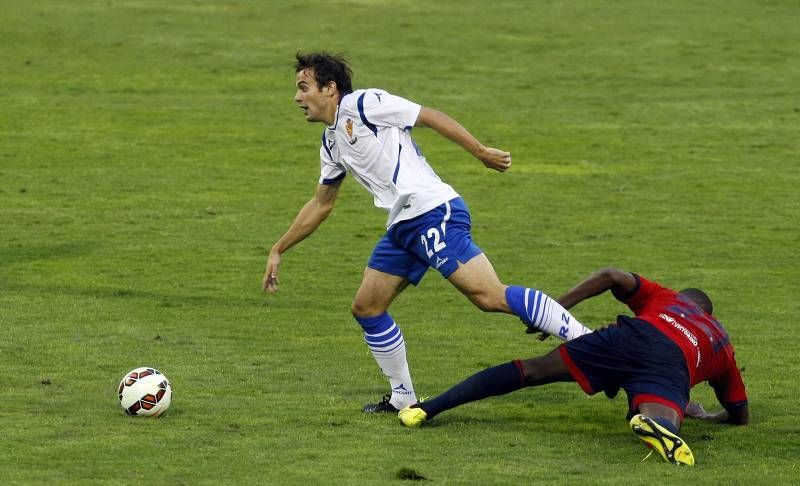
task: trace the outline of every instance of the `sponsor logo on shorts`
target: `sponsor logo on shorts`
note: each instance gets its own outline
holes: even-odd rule
[[[448,257],[442,258],[437,256],[435,268],[438,269],[450,259]]]

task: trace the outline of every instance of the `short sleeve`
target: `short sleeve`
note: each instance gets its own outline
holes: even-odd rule
[[[326,140],[325,133],[323,133],[322,140],[322,144],[320,148],[320,167],[321,165],[319,183],[325,185],[333,184],[343,179],[346,174],[346,170],[342,165],[335,162],[332,157],[332,154]]]
[[[633,275],[637,282],[637,287],[631,294],[620,300],[627,305],[635,314],[642,310],[650,299],[662,290],[664,290],[664,287],[637,274],[633,274]]]
[[[357,99],[357,107],[363,123],[368,126],[393,126],[405,129],[413,127],[419,115],[421,105],[378,89],[367,89]]]

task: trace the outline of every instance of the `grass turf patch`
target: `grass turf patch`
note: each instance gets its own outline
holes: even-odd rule
[[[672,2],[661,5],[644,2],[368,2],[253,3],[92,1],[31,3],[3,1],[0,107],[0,395],[5,447],[0,448],[0,476],[6,482],[305,482],[374,483],[422,476],[431,481],[478,484],[587,481],[612,484],[646,482],[656,473],[662,482],[787,482],[796,478],[798,443],[793,410],[797,404],[794,322],[799,310],[793,284],[800,276],[796,262],[800,137],[797,7],[790,2]],[[687,422],[682,433],[699,461],[694,471],[674,469],[654,459],[639,464],[646,452],[625,426],[625,401],[584,396],[573,383],[530,390],[449,411],[419,430],[402,430],[393,417],[364,417],[358,409],[387,388],[347,310],[385,217],[355,183],[346,180],[334,213],[316,234],[284,257],[281,292],[264,298],[259,290],[266,249],[284,231],[317,182],[320,126],[305,123],[293,102],[292,54],[298,49],[343,52],[353,61],[356,87],[376,86],[451,114],[485,142],[511,151],[515,162],[508,174],[496,174],[428,130],[414,132],[432,166],[465,197],[473,213],[474,235],[505,282],[530,285],[556,295],[596,268],[614,264],[676,287],[698,286],[708,290],[735,344],[751,400],[753,424],[739,429]],[[391,308],[403,328],[416,385],[421,394],[437,393],[484,366],[547,352],[554,343],[533,341],[513,318],[482,314],[432,271],[417,289],[408,289]],[[175,393],[169,414],[157,421],[128,419],[116,403],[116,385],[124,372],[141,365],[156,366],[172,381]],[[602,325],[624,310],[609,297],[583,303],[574,314],[589,325]],[[713,404],[713,392],[701,385],[694,397]]]

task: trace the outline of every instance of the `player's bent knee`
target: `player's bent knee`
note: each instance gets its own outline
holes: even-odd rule
[[[521,363],[522,373],[522,379],[526,386],[535,385],[542,377],[542,371],[541,366],[538,360],[534,358],[534,359],[523,360]]]
[[[381,306],[373,305],[355,300],[351,305],[351,312],[354,317],[358,318],[362,318],[373,317],[381,314],[387,310]]]
[[[351,312],[354,317],[367,317],[368,312],[367,308],[354,301],[351,305]]]

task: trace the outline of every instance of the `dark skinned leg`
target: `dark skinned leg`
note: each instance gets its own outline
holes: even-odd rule
[[[639,412],[657,421],[662,425],[659,419],[663,419],[672,424],[675,434],[680,428],[681,422],[680,417],[676,411],[672,408],[659,403],[644,402],[639,405]]]
[[[546,355],[522,361],[514,361],[489,368],[475,374],[438,396],[426,401],[419,405],[426,412],[428,420],[442,412],[466,403],[494,396],[506,394],[528,386],[536,386],[555,382],[574,381],[562,359],[559,352],[555,349]]]

